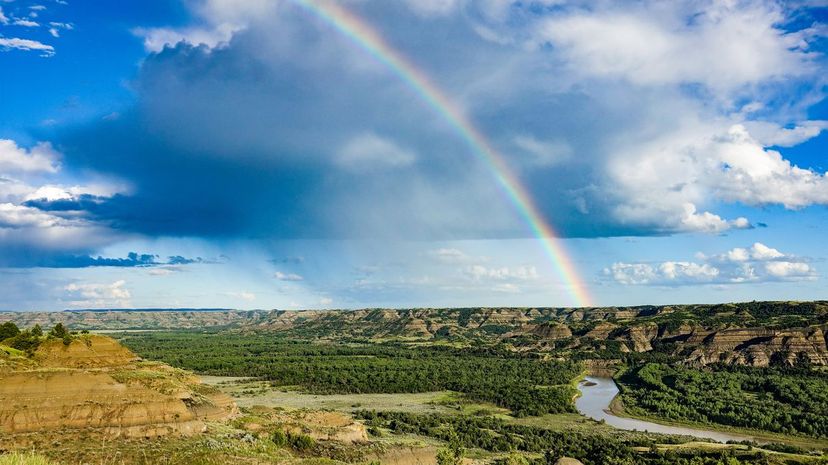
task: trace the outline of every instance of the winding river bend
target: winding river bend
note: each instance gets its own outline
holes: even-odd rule
[[[720,442],[734,441],[755,440],[753,437],[716,431],[658,424],[636,419],[619,417],[612,414],[609,410],[610,404],[619,391],[613,379],[605,377],[587,376],[579,386],[581,395],[576,401],[577,410],[583,415],[598,421],[603,420],[609,425],[619,429],[643,431],[658,433],[694,436],[698,438],[714,440]]]

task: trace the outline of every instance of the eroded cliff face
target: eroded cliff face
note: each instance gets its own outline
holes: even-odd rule
[[[740,364],[755,366],[767,366],[772,362],[793,364],[800,360],[805,360],[816,365],[828,365],[828,325],[778,330],[769,330],[761,328],[742,328],[708,332],[700,331],[692,335],[685,343],[692,351],[687,358],[689,362],[704,365],[715,363]]]
[[[206,421],[223,419],[235,414],[236,406],[230,398],[214,389],[204,386],[192,374],[155,362],[142,362],[131,352],[108,337],[90,335],[79,338],[66,345],[60,340],[45,341],[31,358],[8,357],[0,370],[0,433],[13,436],[28,433],[84,430],[112,437],[155,437],[173,434],[192,435],[204,430]]]

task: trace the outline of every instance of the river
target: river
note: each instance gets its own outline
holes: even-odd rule
[[[619,417],[612,414],[609,410],[610,402],[620,392],[613,379],[605,377],[587,376],[584,381],[578,385],[581,395],[576,401],[577,410],[583,415],[598,421],[603,420],[609,425],[619,429],[643,431],[658,433],[694,436],[698,438],[714,440],[720,442],[734,441],[755,440],[755,438],[748,436],[715,431],[675,426],[669,426],[636,419]],[[595,385],[589,385],[590,381]]]

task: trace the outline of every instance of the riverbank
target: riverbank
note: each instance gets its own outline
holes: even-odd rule
[[[594,382],[596,386],[586,386],[581,382],[578,387],[582,395],[576,401],[576,406],[581,414],[598,421],[602,420],[615,428],[630,430],[645,430],[658,433],[686,435],[704,439],[711,439],[723,443],[729,441],[737,442],[752,441],[762,444],[773,443],[781,443],[807,449],[828,449],[828,441],[812,438],[792,436],[713,424],[685,423],[629,413],[625,410],[621,396],[623,386],[619,386],[612,378],[588,376],[583,379]],[[595,405],[586,405],[585,394],[590,394]]]
[[[753,437],[758,444],[779,443],[814,450],[828,450],[828,440],[822,440],[815,438],[786,435],[764,431],[706,423],[681,422],[650,416],[632,414],[625,410],[620,393],[612,400],[607,411],[619,417],[655,423],[660,425],[673,427],[700,428],[721,433],[730,433]]]

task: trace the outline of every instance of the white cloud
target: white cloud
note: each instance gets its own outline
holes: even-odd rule
[[[755,260],[768,260],[782,258],[786,255],[775,249],[767,246],[761,243],[757,242],[751,248],[751,257]]]
[[[821,174],[794,166],[777,151],[764,149],[758,142],[754,140],[743,125],[733,125],[727,133],[714,143],[715,156],[712,161],[719,161],[721,164],[710,180],[717,191],[718,196],[727,201],[737,201],[752,205],[780,204],[789,209],[796,209],[815,204],[828,204],[828,181],[825,174]]]
[[[815,120],[801,122],[789,128],[780,126],[779,124],[763,121],[746,121],[744,125],[749,133],[757,143],[765,147],[775,146],[784,147],[790,147],[798,145],[817,136],[823,131],[828,128],[828,121]]]
[[[707,283],[716,279],[720,273],[719,269],[707,264],[699,264],[691,262],[678,262],[668,261],[658,264],[636,263],[615,263],[609,269],[605,270],[605,274],[611,274],[616,281],[623,284],[657,284],[674,283],[678,284],[699,283]]]
[[[722,254],[708,257],[700,253],[696,256],[701,262],[668,261],[657,263],[630,263],[618,262],[603,270],[604,274],[622,285],[654,285],[669,286],[711,284],[731,284],[787,280],[810,280],[816,278],[816,272],[806,259],[784,254],[773,248],[758,242],[748,248],[734,248]]]
[[[49,22],[50,27],[48,30],[51,35],[56,38],[60,37],[60,29],[69,30],[73,30],[74,26],[70,23],[56,22]]]
[[[752,138],[743,124],[733,124],[723,133],[716,124],[686,123],[682,128],[640,143],[631,144],[624,151],[613,156],[608,167],[610,175],[616,184],[619,203],[614,212],[620,221],[635,224],[660,224],[666,231],[692,231],[719,232],[729,229],[751,227],[746,217],[727,220],[711,212],[697,212],[697,205],[713,201],[734,202],[757,206],[782,205],[790,210],[817,204],[828,204],[828,178],[823,174],[794,166],[777,151],[767,149]]]
[[[807,279],[815,277],[815,272],[809,264],[800,262],[778,261],[766,263],[764,266],[766,270],[771,276],[788,279],[805,278]]]
[[[112,283],[72,283],[62,289],[67,292],[70,306],[77,308],[105,308],[109,307],[118,308],[125,308],[131,306],[131,292],[125,287],[127,282],[123,280],[119,280]]]
[[[16,49],[26,51],[40,51],[42,56],[49,57],[54,55],[54,49],[51,45],[45,44],[35,40],[16,38],[10,38],[0,37],[0,49]]]
[[[37,27],[41,26],[37,22],[29,20],[23,19],[18,19],[13,22],[13,25],[25,27]]]
[[[614,280],[622,284],[648,284],[657,280],[657,272],[655,267],[649,264],[641,263],[622,263],[614,263],[611,267],[604,270],[604,274],[612,276]]]
[[[546,19],[538,29],[535,41],[550,44],[566,57],[569,66],[576,72],[598,77],[621,78],[640,85],[700,83],[720,91],[766,80],[802,74],[810,70],[810,60],[802,33],[786,33],[776,26],[785,18],[780,8],[768,2],[730,2],[708,3],[674,2],[669,4],[644,2],[640,5],[619,4],[617,8],[602,8],[591,11],[580,10]]]
[[[6,17],[3,11],[2,6],[0,6],[0,24],[4,25],[8,24],[9,20],[7,16]]]
[[[152,267],[146,272],[151,276],[167,276],[182,271],[182,268],[177,266],[163,266],[159,267]]]
[[[7,203],[2,203],[0,206],[0,228],[22,228],[26,227],[49,228],[57,225],[61,223],[61,219],[52,215],[43,212],[37,209],[24,206]]]
[[[413,152],[401,147],[390,140],[371,133],[366,133],[353,138],[345,144],[339,152],[336,160],[338,165],[348,170],[359,171],[372,170],[385,167],[402,167],[412,164],[416,158]]]
[[[181,42],[187,43],[193,45],[204,45],[212,49],[228,42],[232,37],[234,33],[238,31],[240,27],[230,24],[221,24],[215,27],[205,28],[197,27],[180,29],[166,28],[134,28],[132,33],[144,39],[144,48],[150,52],[159,52],[168,46],[172,47]]]
[[[42,172],[55,173],[59,168],[59,155],[48,142],[43,142],[39,143],[30,149],[26,149],[17,145],[15,141],[7,139],[0,139],[0,173],[37,172]]]
[[[481,265],[472,265],[464,269],[465,274],[474,280],[511,280],[526,281],[538,279],[539,275],[535,266],[499,267],[488,267]]]
[[[724,257],[726,260],[736,262],[744,262],[750,259],[750,254],[748,250],[744,248],[734,248],[727,252]]]
[[[85,251],[96,246],[108,244],[118,234],[103,225],[91,220],[85,212],[65,210],[49,211],[40,209],[25,202],[36,201],[74,200],[85,196],[85,202],[93,202],[120,193],[128,192],[126,186],[102,180],[86,185],[63,185],[52,181],[69,179],[61,174],[60,155],[49,143],[40,143],[29,149],[21,147],[12,140],[0,140],[0,259],[18,255],[15,251],[26,251],[32,253],[37,250],[48,253]]]
[[[286,273],[279,271],[274,273],[274,278],[281,281],[301,281],[305,278],[297,274],[293,273]]]
[[[323,297],[319,299],[319,304],[325,306],[331,305],[333,302],[333,298]]]

